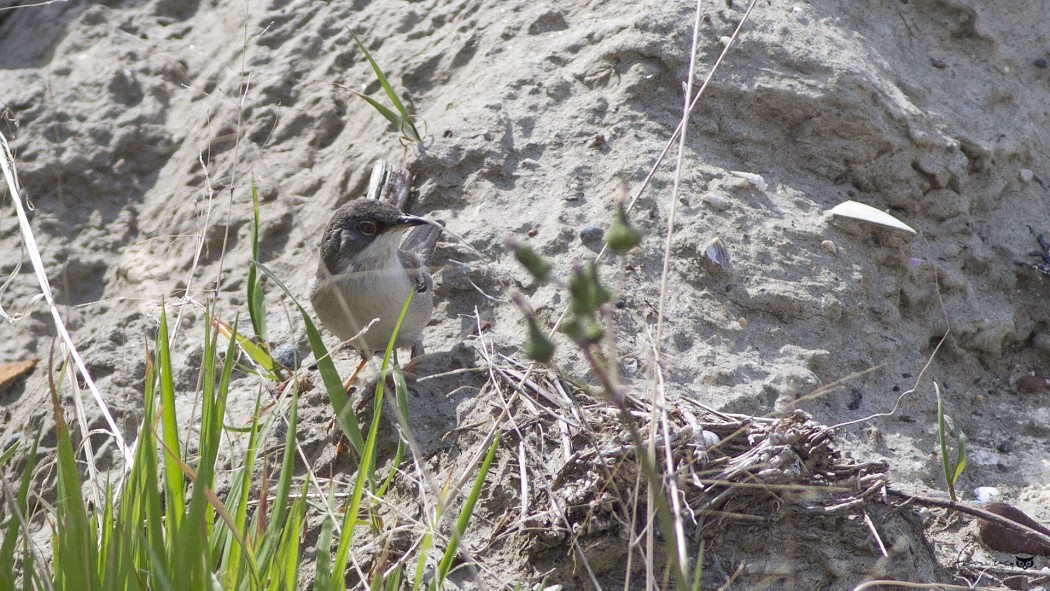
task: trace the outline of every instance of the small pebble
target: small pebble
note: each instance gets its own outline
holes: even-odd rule
[[[700,435],[700,439],[701,439],[705,448],[711,447],[719,444],[721,441],[720,437],[716,434],[710,431],[702,430]]]
[[[806,16],[805,11],[800,5],[794,5],[791,10],[797,21],[802,22],[802,23],[806,22]]]
[[[742,328],[746,328],[748,325],[748,321],[745,317],[741,317],[737,319],[737,324]]]
[[[5,439],[3,443],[2,450],[4,452],[8,451],[12,447],[18,443],[21,439],[20,435],[14,434]]]
[[[1008,440],[1003,440],[998,444],[997,449],[1002,453],[1010,453],[1013,448],[1012,442]]]
[[[883,435],[877,427],[869,426],[861,430],[869,442],[875,445],[882,445],[884,441]]]
[[[638,373],[639,367],[639,363],[637,359],[633,357],[625,357],[622,361],[622,372],[625,377],[634,377]]]
[[[1021,181],[1027,183],[1031,182],[1034,178],[1034,173],[1031,169],[1023,168],[1019,170],[1019,176]]]
[[[1040,58],[1038,58],[1033,61],[1034,65],[1039,68],[1044,69],[1048,67],[1048,63],[1046,59]]]
[[[930,58],[930,62],[932,66],[938,69],[944,69],[947,67],[947,63],[943,60],[938,58]]]
[[[604,231],[602,228],[595,226],[589,226],[580,230],[579,234],[582,241],[586,243],[589,242],[596,242],[601,240],[604,235]]]
[[[714,193],[708,193],[703,196],[703,201],[707,206],[716,211],[723,211],[729,208],[729,202],[727,198],[720,194]]]
[[[534,169],[539,168],[540,164],[537,160],[530,158],[525,158],[520,163],[523,168]]]
[[[979,503],[987,503],[996,500],[1000,495],[1000,491],[996,487],[986,486],[982,486],[974,489],[973,494],[975,501]]]
[[[857,388],[852,388],[847,406],[848,410],[855,410],[859,409],[863,398],[862,392]]]
[[[531,228],[526,234],[530,237],[534,237],[539,234],[539,230],[536,228]]]
[[[1044,390],[1047,385],[1046,379],[1037,376],[1029,375],[1024,375],[1017,379],[1017,387],[1020,392],[1026,394],[1036,394]]]
[[[280,346],[275,349],[273,355],[273,359],[278,363],[289,369],[294,370],[298,369],[302,362],[302,356],[299,352],[297,347],[293,344],[288,343]]]
[[[837,247],[833,241],[829,240],[825,240],[821,242],[821,248],[829,254],[833,255],[837,255]]]
[[[720,36],[719,39],[720,43],[725,47],[728,47],[731,42],[731,37],[727,36]]]

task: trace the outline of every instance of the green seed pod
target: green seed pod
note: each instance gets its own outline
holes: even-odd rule
[[[609,248],[616,254],[625,254],[640,244],[642,236],[640,232],[629,223],[624,205],[622,202],[618,204],[617,211],[612,224],[609,230],[606,234],[606,242]]]
[[[529,340],[525,343],[524,352],[527,357],[537,362],[544,364],[549,363],[553,355],[555,349],[555,345],[540,328],[534,317],[528,317],[529,329]]]
[[[575,316],[571,317],[561,324],[560,331],[570,337],[577,345],[584,346],[599,343],[604,336],[604,330],[600,323],[595,320],[593,316],[586,315],[584,316]]]
[[[597,273],[597,269],[592,261],[584,265],[579,265],[575,267],[569,281],[570,299],[570,306],[573,313],[579,315],[587,315],[592,314],[611,299],[611,293],[601,284]]]
[[[551,271],[551,265],[549,261],[527,245],[512,242],[511,246],[514,250],[516,259],[522,264],[537,281],[542,282],[547,280]]]

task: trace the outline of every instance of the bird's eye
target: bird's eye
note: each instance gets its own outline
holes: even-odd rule
[[[358,224],[358,230],[362,233],[366,235],[371,236],[376,234],[378,230],[376,223],[371,221],[364,221]]]

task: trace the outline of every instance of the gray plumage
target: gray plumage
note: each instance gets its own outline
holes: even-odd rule
[[[432,315],[432,278],[428,269],[436,243],[442,231],[441,226],[424,218],[404,214],[391,204],[376,200],[361,199],[345,204],[337,210],[323,233],[318,268],[308,287],[311,303],[321,323],[340,339],[348,341],[366,358],[385,351],[405,301],[412,292],[412,299],[401,326],[395,346],[412,348],[413,358],[423,353],[421,334]],[[406,230],[412,230],[402,243],[401,238]]]

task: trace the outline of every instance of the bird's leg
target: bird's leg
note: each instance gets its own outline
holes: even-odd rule
[[[345,392],[349,393],[350,388],[353,383],[366,364],[369,359],[362,354],[362,358],[359,364],[355,370],[347,380],[343,384],[343,388]]]
[[[410,360],[403,369],[404,372],[409,373],[420,363],[425,352],[422,338],[418,338],[411,346]]]
[[[344,390],[349,397],[352,385],[368,361],[368,357],[362,355],[362,358],[358,366],[348,379],[344,381],[342,385]],[[338,417],[333,416],[329,424],[328,431],[332,430]],[[358,412],[361,410],[358,407]]]

